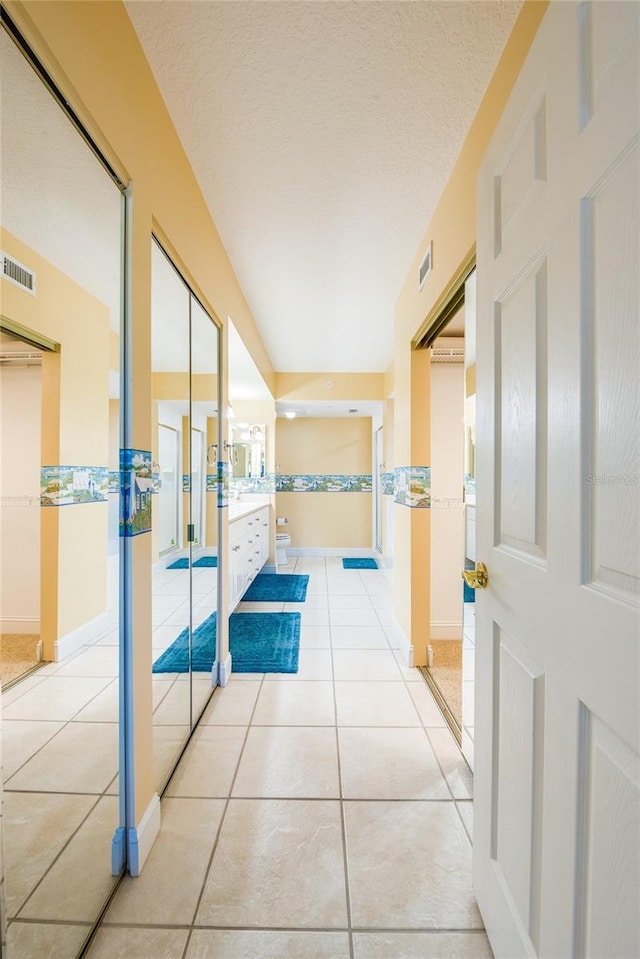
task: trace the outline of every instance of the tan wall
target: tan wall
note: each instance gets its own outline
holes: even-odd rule
[[[411,342],[441,301],[446,301],[446,294],[462,263],[468,261],[474,250],[476,233],[476,177],[479,166],[546,9],[546,0],[525,0],[518,18],[478,110],[453,170],[410,267],[396,304],[394,330],[394,407],[395,411],[394,458],[396,465],[429,465],[430,452],[428,441],[425,448],[425,422],[430,416],[430,396],[416,395],[412,381],[415,365],[411,350]],[[416,664],[425,663],[430,621],[430,519],[428,510],[410,510],[396,505],[394,512],[394,608],[405,633],[413,645]],[[433,269],[420,291],[417,282],[418,267],[431,240],[433,244]],[[417,452],[427,457],[423,462],[414,458]]]
[[[301,418],[292,420],[278,419],[276,426],[276,455],[279,474],[372,474],[372,424],[370,418]],[[355,547],[370,548],[372,543],[371,493],[295,493],[276,493],[276,515],[288,517],[289,523],[285,531],[291,536],[291,548],[338,548]]]
[[[37,296],[32,296],[11,283],[0,279],[3,314],[16,323],[59,344],[60,353],[44,355],[42,373],[42,418],[41,465],[110,466],[108,385],[112,338],[108,308],[7,231],[1,230],[2,249],[33,268],[38,276]],[[53,659],[55,642],[106,611],[108,503],[92,503],[63,507],[50,507],[41,510],[41,630],[44,659]]]

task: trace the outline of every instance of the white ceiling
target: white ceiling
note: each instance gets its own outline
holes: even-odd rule
[[[276,371],[319,372],[384,372],[391,362],[394,304],[518,12],[521,2],[431,0],[362,2],[207,0],[188,2],[127,0],[126,6],[222,238]]]

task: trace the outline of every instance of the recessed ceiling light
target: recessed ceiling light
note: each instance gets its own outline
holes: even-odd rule
[[[296,417],[296,411],[290,410],[286,410],[288,411],[284,411],[284,416],[289,419],[292,419]]]

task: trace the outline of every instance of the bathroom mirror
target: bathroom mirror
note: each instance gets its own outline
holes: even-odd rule
[[[4,869],[8,954],[14,959],[79,955],[117,880],[112,874],[112,842],[120,821],[119,743],[120,739],[119,686],[120,655],[119,536],[120,371],[122,263],[122,193],[8,34],[0,28],[3,102],[2,195],[2,366],[0,517],[2,656],[2,722]],[[4,672],[10,647],[24,647],[24,669]]]
[[[232,447],[230,453],[232,468],[232,477],[237,478],[259,478],[265,476],[265,449],[266,427],[264,423],[233,422],[231,426],[231,439]]]

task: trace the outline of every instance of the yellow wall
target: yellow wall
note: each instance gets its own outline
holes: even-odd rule
[[[110,466],[109,417],[108,381],[112,336],[109,326],[109,309],[5,229],[0,233],[2,249],[35,270],[37,277],[37,295],[33,296],[1,278],[0,291],[3,315],[27,329],[61,345],[59,354],[46,353],[43,358],[42,403],[42,465]],[[92,503],[63,507],[48,507],[41,510],[41,631],[44,659],[54,659],[55,642],[106,611],[107,561],[107,503]]]
[[[518,18],[480,105],[453,170],[410,267],[396,304],[394,327],[394,465],[429,465],[429,439],[430,397],[412,381],[415,373],[425,380],[427,374],[411,349],[411,342],[443,300],[462,263],[472,257],[476,235],[476,175],[482,159],[546,9],[546,0],[525,0]],[[425,664],[430,622],[430,552],[431,530],[429,511],[396,506],[394,512],[394,609],[407,636],[413,645],[416,664]],[[431,240],[433,244],[433,269],[420,291],[417,284],[418,267]]]
[[[279,474],[372,474],[372,427],[371,418],[320,418],[278,419],[276,429],[276,457]],[[291,548],[339,548],[354,547],[370,548],[372,543],[371,493],[348,492],[278,492],[276,496],[276,515],[287,517],[289,521],[286,531],[291,537]]]

